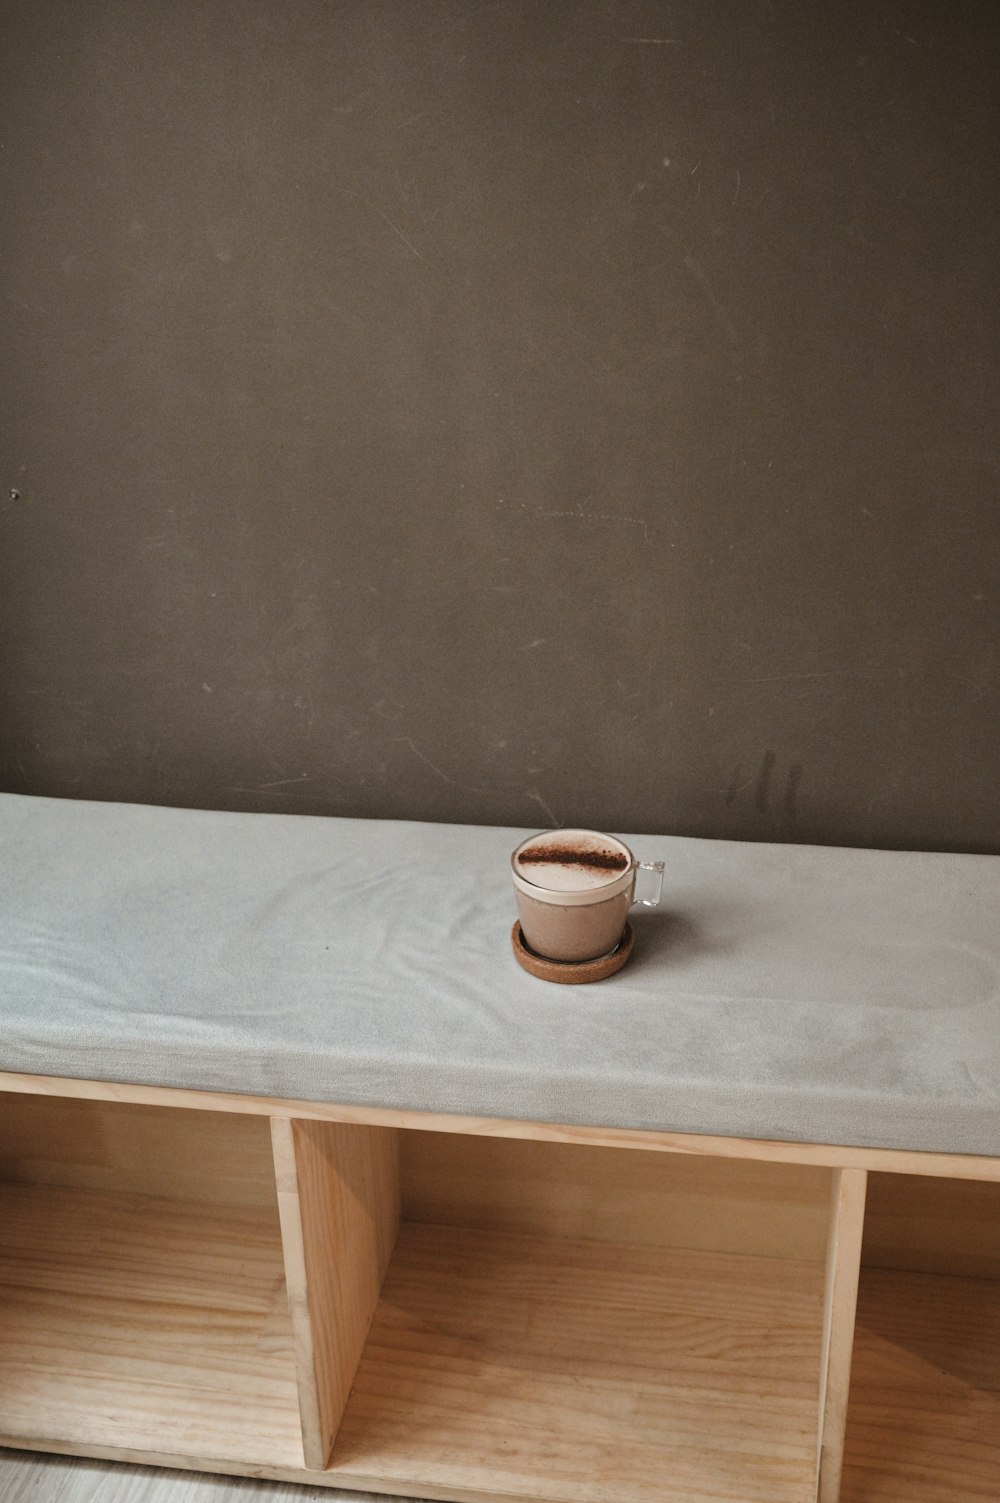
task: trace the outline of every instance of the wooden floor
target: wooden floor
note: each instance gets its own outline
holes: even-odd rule
[[[220,1477],[0,1449],[0,1503],[374,1503],[372,1495],[292,1484]],[[382,1496],[376,1503],[405,1503]]]

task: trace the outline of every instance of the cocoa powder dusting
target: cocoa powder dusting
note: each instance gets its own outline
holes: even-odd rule
[[[572,865],[604,871],[624,871],[628,865],[628,859],[624,853],[610,850],[587,850],[567,845],[538,847],[528,850],[518,855],[518,864],[543,864]]]

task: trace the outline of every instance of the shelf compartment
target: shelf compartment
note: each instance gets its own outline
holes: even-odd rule
[[[1000,1493],[1000,1280],[867,1268],[862,1271],[849,1409],[842,1503],[995,1503]]]
[[[746,1503],[808,1503],[814,1495],[823,1272],[814,1262],[683,1251],[414,1223],[403,1224],[324,1480],[432,1497],[537,1499],[552,1503]]]
[[[13,1445],[164,1455],[245,1466],[302,1468],[303,1458],[277,1208],[272,1186],[270,1204],[219,1204],[125,1191],[97,1190],[54,1181],[80,1177],[80,1164],[61,1159],[50,1141],[37,1149],[51,1157],[45,1183],[0,1182],[0,1438]],[[103,1128],[86,1154],[86,1179],[104,1154]],[[155,1140],[160,1113],[141,1119],[143,1129]],[[23,1157],[15,1160],[8,1143],[7,1167],[26,1177]],[[264,1129],[246,1154],[257,1162]],[[264,1200],[256,1178],[248,1200]]]
[[[277,1204],[266,1123],[215,1120],[215,1115],[41,1099],[26,1106],[0,1096],[0,1438],[16,1446],[177,1458],[177,1463],[302,1468],[302,1446]],[[210,1198],[227,1168],[235,1170],[220,1205]]]
[[[0,1431],[6,1440],[43,1442],[49,1436],[64,1442],[300,1467],[302,1459],[291,1344],[276,1218],[258,1209],[190,1204],[128,1194],[5,1185],[0,1192]]]

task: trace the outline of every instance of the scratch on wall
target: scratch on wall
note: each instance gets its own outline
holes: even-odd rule
[[[416,757],[436,776],[447,784],[460,790],[483,795],[493,798],[505,798],[513,795],[507,790],[466,784],[451,776],[430,759],[419,747],[409,735],[393,737],[394,742],[407,746]],[[532,786],[522,790],[522,795],[541,807],[554,827],[558,826],[562,823],[538,790]]]
[[[586,509],[587,502],[593,499],[589,494],[574,508],[547,510],[542,507],[523,502],[509,503],[501,496],[497,501],[498,508],[510,505],[510,509],[534,515],[546,520],[578,520],[596,522],[619,523],[639,527],[642,531],[644,539],[647,543],[651,540],[649,525],[645,519],[618,513],[595,512]]]

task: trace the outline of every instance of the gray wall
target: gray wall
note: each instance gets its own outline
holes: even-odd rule
[[[997,10],[984,2],[724,0],[6,0],[3,13],[4,355],[0,509],[0,787],[13,791],[217,807],[543,826],[555,822],[746,838],[1000,851],[997,205]]]

